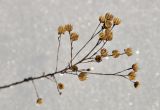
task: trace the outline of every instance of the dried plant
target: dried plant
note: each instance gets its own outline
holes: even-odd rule
[[[118,17],[114,17],[111,13],[106,13],[106,14],[99,17],[99,23],[94,32],[88,41],[77,51],[75,55],[73,55],[74,43],[79,39],[79,35],[75,32],[73,30],[73,26],[70,24],[62,25],[58,27],[58,45],[57,52],[56,65],[55,72],[46,74],[44,73],[41,75],[36,77],[32,77],[24,78],[23,80],[19,81],[6,85],[0,86],[0,89],[3,89],[8,88],[12,86],[18,85],[26,82],[30,82],[31,81],[35,90],[37,96],[37,100],[36,102],[37,104],[41,104],[43,103],[43,99],[39,97],[39,95],[35,85],[34,81],[37,80],[44,78],[55,82],[57,87],[58,92],[61,96],[62,92],[61,92],[64,88],[64,84],[60,82],[57,81],[55,76],[58,75],[63,74],[67,74],[76,75],[80,81],[84,81],[87,80],[88,76],[91,75],[96,75],[111,76],[115,76],[124,78],[130,81],[136,89],[139,85],[139,81],[136,81],[136,73],[138,70],[138,64],[136,63],[134,64],[130,67],[121,71],[114,73],[109,74],[105,73],[103,73],[91,72],[94,71],[90,68],[79,68],[79,65],[82,64],[95,63],[99,64],[99,62],[102,62],[106,57],[110,57],[117,58],[123,55],[131,56],[133,53],[131,48],[128,48],[124,49],[124,52],[120,52],[119,50],[113,50],[110,55],[109,52],[105,47],[107,42],[108,42],[112,41],[113,37],[113,31],[112,33],[113,28],[121,23],[121,21]],[[62,36],[66,35],[68,33],[70,37],[70,60],[63,70],[59,70],[58,68],[60,46],[61,48],[61,42]],[[81,59],[76,62],[75,61],[75,60],[80,53],[93,39],[97,39],[97,41],[93,47],[89,50],[87,54],[82,57]]]

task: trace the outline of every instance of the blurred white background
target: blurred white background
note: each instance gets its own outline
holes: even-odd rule
[[[80,40],[75,45],[75,51],[83,45],[89,38],[98,24],[98,17],[106,12],[110,12],[122,19],[122,24],[114,29],[114,40],[107,45],[108,50],[119,49],[122,51],[125,47],[131,47],[135,50],[135,54],[131,57],[123,56],[118,59],[113,59],[111,58],[95,66],[91,64],[86,67],[94,67],[95,71],[107,73],[111,73],[119,71],[128,67],[137,61],[140,66],[137,79],[141,82],[141,87],[136,90],[130,82],[122,78],[98,76],[89,76],[88,81],[81,82],[74,76],[67,75],[61,76],[57,76],[58,80],[66,85],[61,97],[58,94],[55,84],[47,80],[40,80],[35,82],[40,95],[44,100],[44,104],[38,107],[35,103],[36,97],[33,87],[31,83],[27,83],[7,89],[0,90],[0,110],[160,110],[160,95],[158,91],[160,91],[160,60],[159,56],[160,52],[160,37],[159,39],[160,25],[160,0],[0,0],[0,85],[7,84],[24,78],[30,76],[37,76],[42,74],[42,72],[52,72],[55,70],[55,66],[57,45],[57,27],[62,24],[70,23],[74,25],[74,30],[80,34]],[[60,61],[60,67],[63,68],[69,59],[69,45],[66,35],[62,41],[62,50],[60,53],[61,60]],[[95,43],[92,42],[88,49]],[[82,53],[79,58],[83,55]]]

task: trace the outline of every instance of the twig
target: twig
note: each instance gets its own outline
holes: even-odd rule
[[[58,38],[58,45],[57,54],[56,63],[56,67],[55,71],[57,72],[58,65],[59,57],[59,53],[61,42],[61,34]]]
[[[91,38],[84,44],[84,46],[78,51],[73,58],[72,61],[76,58],[77,55],[86,47],[87,44],[98,34],[103,30],[102,29],[98,32],[97,33],[96,32],[100,25],[100,23],[98,25],[92,35]],[[95,33],[96,33],[96,34]]]
[[[37,98],[39,98],[39,95],[35,84],[33,80],[32,81],[32,82],[34,89],[36,93]]]
[[[62,72],[66,70],[67,69],[63,69],[63,70],[56,72],[52,73],[48,73],[48,74],[35,77],[29,77],[24,79],[20,81],[19,81],[9,84],[2,86],[0,86],[0,89],[3,89],[8,88],[12,86],[18,85],[23,83],[32,81],[40,79],[45,78],[49,76],[53,76],[54,75]]]

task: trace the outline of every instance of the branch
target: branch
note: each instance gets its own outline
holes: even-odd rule
[[[9,88],[9,87],[18,85],[24,83],[36,80],[44,78],[47,78],[49,76],[54,76],[56,74],[64,72],[66,69],[63,69],[63,70],[56,72],[52,73],[48,73],[48,74],[35,77],[30,77],[22,79],[24,80],[19,81],[9,84],[2,86],[0,86],[0,90],[1,89]]]

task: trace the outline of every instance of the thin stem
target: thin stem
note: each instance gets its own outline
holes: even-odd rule
[[[87,72],[88,74],[99,75],[115,75],[119,76],[119,72],[120,73],[124,72],[133,68],[127,68],[129,69],[125,69],[121,71],[114,73],[110,74],[98,73]]]
[[[129,69],[125,69],[119,72],[114,73],[114,75],[127,71],[133,68],[127,68]]]
[[[53,74],[53,78],[56,84],[57,90],[60,96],[62,93],[60,91],[58,87],[58,83],[54,75]]]
[[[53,81],[56,83],[57,90],[59,94],[61,95],[61,93],[58,87],[58,84],[56,79],[55,76],[53,75],[53,77],[51,78],[50,77],[46,77],[48,80]],[[53,79],[52,79],[53,78]]]
[[[102,41],[98,40],[95,46],[91,49],[89,53],[78,62],[75,64],[79,64],[80,63],[87,58],[90,54],[101,42]]]
[[[37,98],[39,98],[39,95],[35,84],[33,80],[32,79],[32,83],[36,93]]]
[[[73,49],[73,42],[70,38],[70,42],[71,46],[70,45],[71,49],[71,53],[70,54],[71,58],[70,63],[72,67],[72,61],[73,51],[72,53]],[[70,33],[69,34],[70,36]]]
[[[99,32],[97,32],[97,33],[96,32],[100,25],[100,23],[98,25],[92,35],[91,38],[85,43],[84,46],[76,53],[75,56],[73,57],[72,62],[76,57],[86,46]],[[102,29],[100,31],[102,30]],[[95,33],[96,33],[96,34]]]
[[[91,58],[95,55],[105,46],[106,42],[104,42],[102,46],[94,53],[88,58]]]
[[[55,71],[57,72],[58,66],[59,57],[59,53],[61,42],[61,34],[58,38],[58,45],[57,54],[56,63],[56,67]]]

